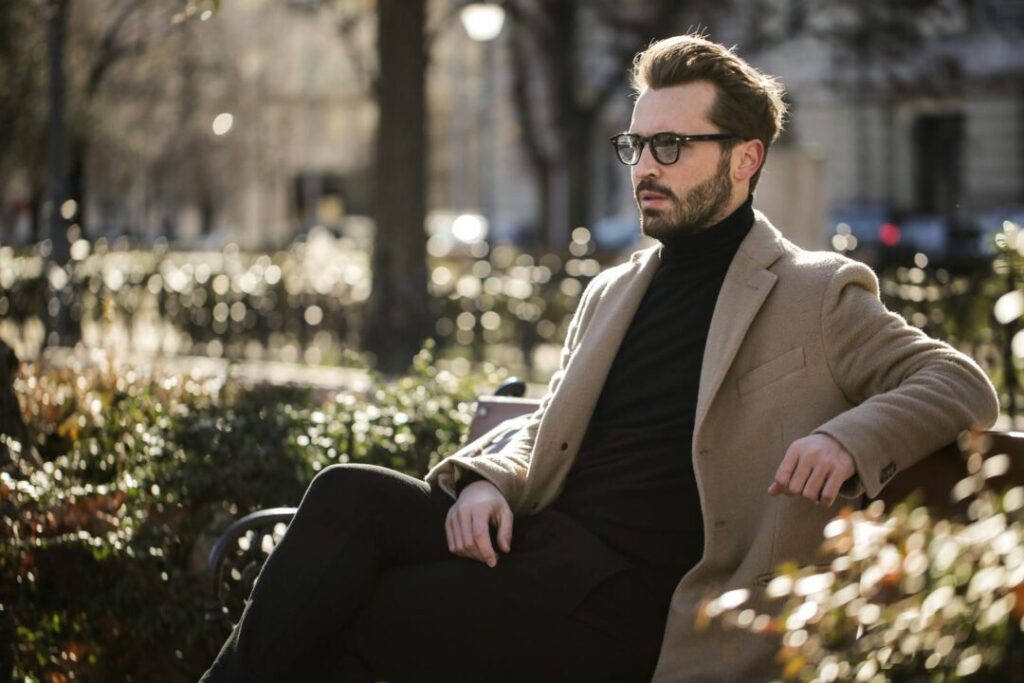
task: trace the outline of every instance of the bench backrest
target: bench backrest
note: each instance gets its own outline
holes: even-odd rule
[[[956,444],[952,443],[897,475],[877,497],[885,502],[887,510],[915,493],[921,502],[943,516],[962,515],[969,501],[954,502],[951,497],[952,488],[967,475],[965,458]],[[986,432],[979,452],[986,456],[1001,454],[1009,456],[1009,470],[1003,475],[990,479],[991,487],[997,491],[1008,486],[1024,484],[1024,432]],[[488,396],[479,398],[475,415],[466,440],[471,441],[486,433],[504,421],[536,410],[540,403],[536,399]]]
[[[965,456],[955,442],[943,448],[900,473],[889,482],[878,497],[885,502],[887,510],[912,494],[918,495],[920,502],[945,517],[963,515],[971,499],[953,501],[952,492],[957,483],[968,476]],[[990,431],[981,436],[977,451],[986,457],[1004,454],[1008,456],[1009,466],[1005,474],[990,478],[988,482],[991,489],[998,492],[1007,487],[1024,484],[1024,432],[1000,432]]]
[[[466,439],[467,443],[473,441],[491,430],[502,422],[534,411],[539,407],[540,401],[536,399],[499,396],[483,396],[478,399],[475,413],[470,425]]]

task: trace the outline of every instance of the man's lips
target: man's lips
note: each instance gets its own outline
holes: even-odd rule
[[[637,186],[635,191],[637,200],[641,207],[654,206],[670,201],[673,197],[671,191],[666,188],[661,187],[649,179],[643,179]]]
[[[643,191],[638,194],[639,203],[642,205],[652,205],[668,201],[669,197],[663,194],[651,191]]]

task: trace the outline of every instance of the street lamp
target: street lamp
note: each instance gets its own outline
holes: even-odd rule
[[[505,18],[505,10],[500,4],[491,2],[473,2],[463,6],[459,12],[461,21],[468,35],[472,40],[480,42],[488,42],[496,39],[501,32]]]
[[[489,222],[494,220],[494,203],[493,198],[495,153],[492,148],[494,135],[494,112],[493,59],[492,42],[500,35],[505,19],[505,10],[500,2],[471,2],[459,8],[459,16],[467,35],[474,41],[481,44],[483,54],[477,115],[477,160],[480,171],[477,199],[480,211]]]

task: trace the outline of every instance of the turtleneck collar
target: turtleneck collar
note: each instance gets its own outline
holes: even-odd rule
[[[737,210],[718,223],[696,234],[677,237],[663,241],[660,251],[660,259],[663,264],[688,263],[711,260],[717,257],[731,259],[754,223],[754,212],[752,206],[752,195]]]

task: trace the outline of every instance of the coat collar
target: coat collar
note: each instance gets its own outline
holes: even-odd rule
[[[755,221],[739,248],[728,269],[714,309],[701,369],[695,429],[696,434],[753,320],[777,280],[777,276],[767,269],[785,252],[782,235],[761,212],[755,210]],[[601,313],[594,316],[595,324],[605,327],[597,337],[602,342],[588,349],[585,365],[590,368],[587,379],[588,385],[579,387],[583,396],[593,394],[595,403],[612,362],[640,302],[660,264],[660,244],[632,253],[623,279],[630,285],[600,303]]]

